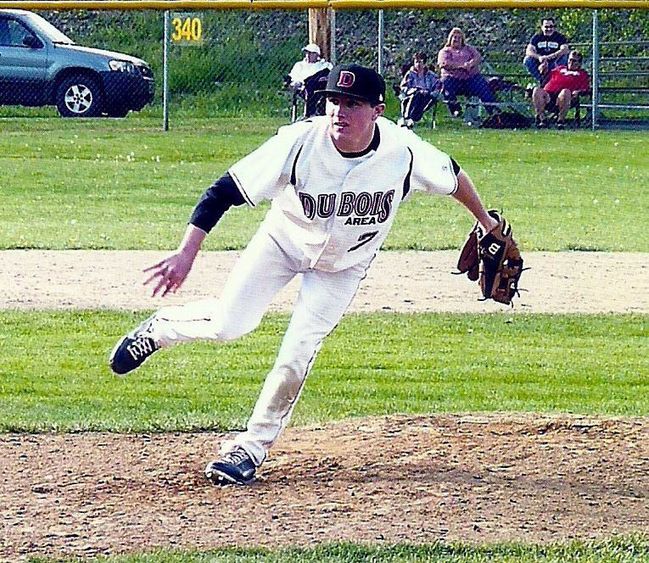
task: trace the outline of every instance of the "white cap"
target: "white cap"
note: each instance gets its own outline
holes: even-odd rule
[[[309,43],[304,48],[303,46],[302,51],[311,52],[311,53],[315,53],[319,56],[321,55],[321,51],[318,45],[314,43]]]

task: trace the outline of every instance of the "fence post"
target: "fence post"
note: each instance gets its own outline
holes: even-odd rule
[[[337,64],[336,37],[336,12],[332,7],[330,10],[331,32],[331,55],[330,62],[335,65]]]
[[[381,8],[378,12],[378,31],[377,48],[378,52],[377,61],[377,70],[379,74],[383,74],[383,55],[384,33],[384,12]]]
[[[311,8],[308,10],[309,38],[309,42],[317,44],[320,47],[322,56],[329,61],[331,60],[331,39],[332,35],[331,18],[331,10],[328,8]]]
[[[167,9],[164,13],[163,51],[163,131],[169,131],[169,107],[168,109],[169,97],[168,70],[168,54],[170,39],[170,13]]]
[[[594,131],[597,127],[597,116],[599,109],[599,67],[600,63],[599,59],[600,55],[599,48],[599,35],[598,12],[595,8],[592,15],[592,85],[591,108],[591,127]]]

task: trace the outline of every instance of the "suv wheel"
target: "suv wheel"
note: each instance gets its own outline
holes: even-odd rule
[[[101,115],[103,101],[101,91],[97,82],[94,78],[86,75],[72,75],[61,82],[57,89],[56,96],[56,104],[59,112],[62,117],[96,117]]]

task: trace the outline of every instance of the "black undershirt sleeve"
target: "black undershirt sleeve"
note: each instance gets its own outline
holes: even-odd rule
[[[232,206],[238,206],[245,203],[245,199],[236,185],[230,174],[226,173],[207,189],[201,197],[193,210],[189,223],[199,228],[208,234],[227,210]]]

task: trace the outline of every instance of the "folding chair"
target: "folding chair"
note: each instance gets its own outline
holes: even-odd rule
[[[568,111],[568,114],[574,109],[574,118],[572,121],[575,129],[581,127],[582,118],[581,95],[577,95],[571,99],[570,107]],[[556,103],[547,108],[548,114],[548,122],[557,125],[559,114],[559,109]],[[566,117],[566,123],[568,120],[568,115]]]
[[[323,69],[305,80],[304,84],[300,89],[291,88],[291,106],[290,110],[291,122],[294,122],[299,119],[306,118],[316,115],[324,115],[325,111],[325,98],[320,91],[325,89],[330,69]],[[302,101],[303,109],[302,116],[298,117],[298,107]],[[285,87],[290,87],[290,76],[285,77]]]
[[[441,91],[438,96],[428,102],[423,111],[423,115],[420,122],[424,121],[426,115],[430,109],[431,114],[430,129],[436,129],[437,105],[441,98]],[[401,86],[401,81],[412,65],[411,61],[401,65],[400,68],[401,75],[399,79],[392,83],[393,91],[401,106],[402,97]]]
[[[304,117],[307,118],[316,115],[324,115],[325,111],[325,98],[322,94],[322,90],[326,89],[327,80],[330,73],[330,69],[323,69],[305,80],[303,92],[305,103],[305,108]]]

